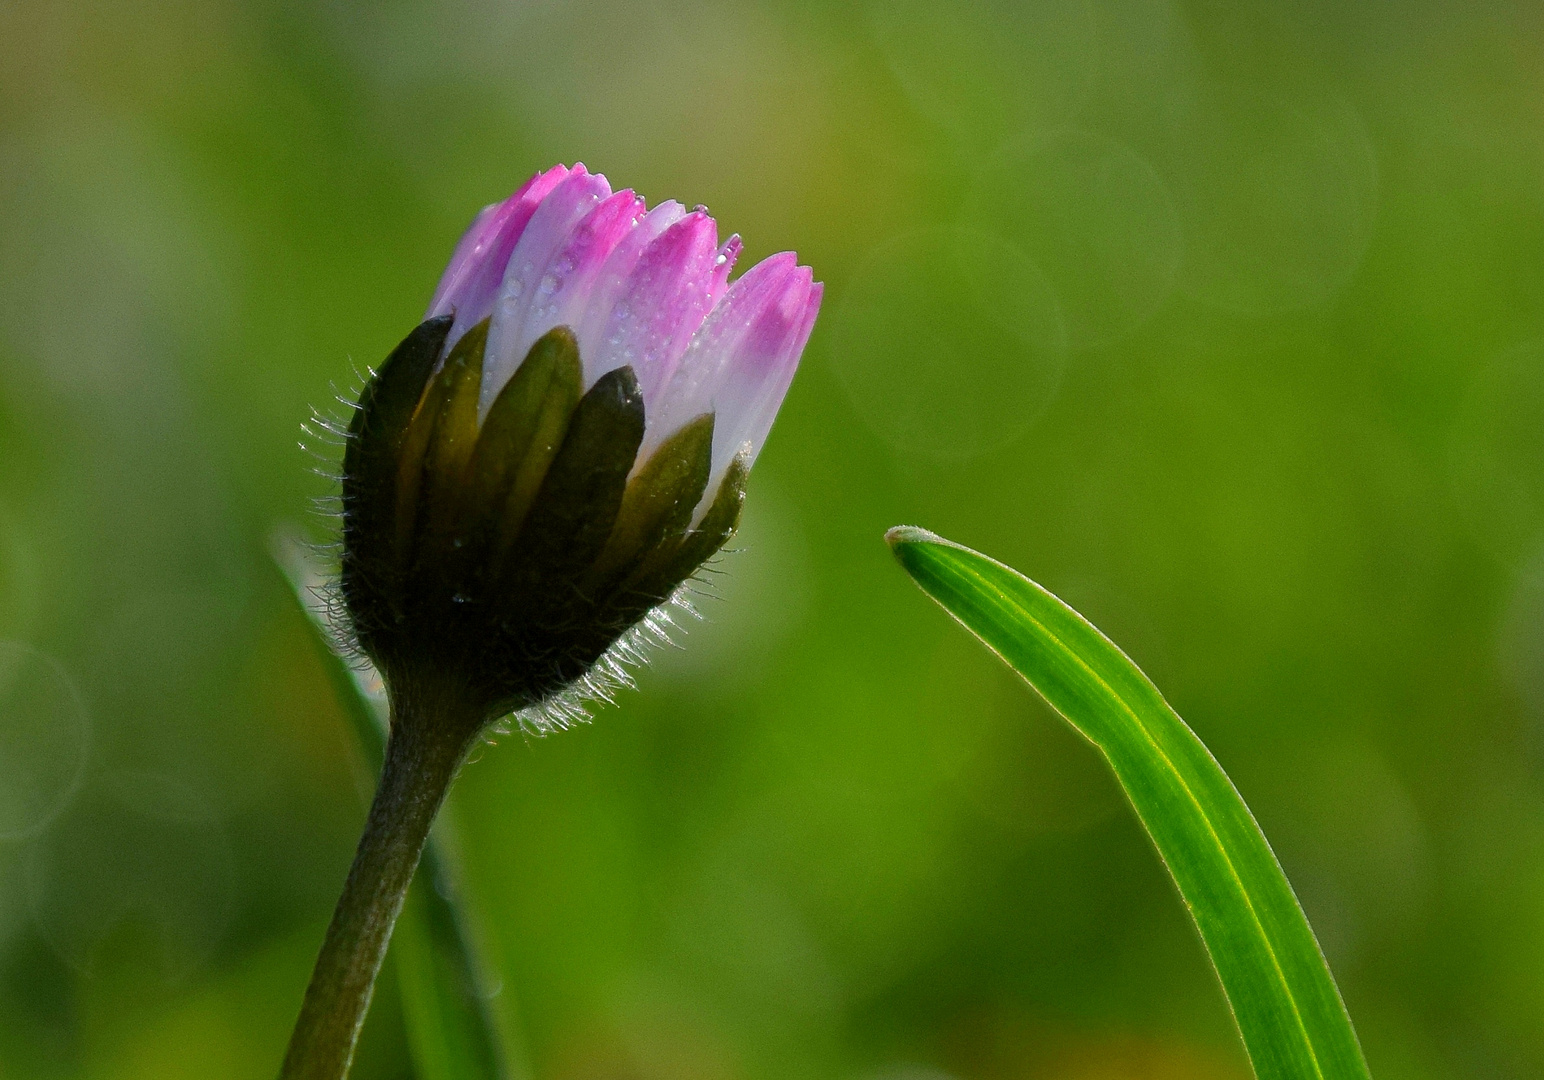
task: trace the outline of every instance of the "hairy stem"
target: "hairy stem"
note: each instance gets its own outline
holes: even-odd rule
[[[312,974],[280,1074],[280,1080],[342,1080],[348,1073],[358,1035],[387,946],[433,821],[476,733],[476,725],[461,724],[457,716],[435,715],[395,707],[381,778],[358,849]]]

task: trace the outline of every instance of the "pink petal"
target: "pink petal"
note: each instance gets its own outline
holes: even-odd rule
[[[658,406],[649,417],[642,458],[655,446],[696,415],[716,409],[716,398],[733,360],[740,354],[743,344],[754,334],[759,339],[767,335],[763,317],[766,312],[779,310],[791,283],[797,285],[797,263],[793,253],[780,253],[760,262],[732,284],[701,326],[674,371],[666,387],[657,396]],[[715,436],[715,470],[719,465],[719,437]]]
[[[688,215],[678,203],[666,202],[650,211],[631,190],[612,194],[605,179],[577,164],[571,169],[559,166],[533,177],[509,198],[482,211],[459,242],[429,307],[429,316],[455,314],[451,343],[479,320],[492,315],[480,403],[484,414],[535,340],[556,325],[569,325],[578,336],[587,386],[605,372],[625,364],[634,367],[644,394],[648,425],[639,463],[682,424],[708,410],[715,414],[712,493],[732,458],[743,453],[753,461],[768,433],[795,372],[819,309],[824,289],[790,252],[773,255],[730,284],[728,279],[742,246],[738,235],[717,246],[715,221],[700,207]]]
[[[574,327],[589,381],[603,373],[595,369],[593,359],[601,350],[612,311],[628,286],[631,274],[643,252],[662,234],[685,215],[684,207],[674,201],[665,201],[647,213],[637,227],[617,245],[598,274],[579,324]]]
[[[577,163],[569,175],[542,200],[511,253],[493,305],[492,318],[485,354],[480,399],[481,415],[485,415],[503,386],[525,355],[515,353],[531,303],[535,300],[554,255],[588,214],[612,193],[603,175],[589,173]]]
[[[522,328],[511,337],[513,354],[522,359],[539,337],[558,325],[576,326],[592,302],[595,284],[616,245],[634,231],[645,211],[645,202],[628,189],[603,200],[575,227],[553,255],[528,306]]]
[[[647,410],[716,300],[713,287],[719,255],[715,221],[704,212],[692,212],[666,230],[644,250],[629,275],[586,366],[587,378],[594,378],[616,367],[630,365],[638,378]]]
[[[730,363],[716,399],[714,475],[721,477],[730,459],[743,448],[748,448],[749,463],[753,463],[766,439],[796,371],[816,319],[823,295],[823,284],[812,282],[809,268],[800,268],[796,286],[791,288],[772,316],[763,315],[763,327],[749,335]]]
[[[460,240],[441,278],[425,318],[454,313],[456,319],[446,346],[447,350],[463,332],[489,315],[509,257],[538,206],[549,192],[569,176],[570,169],[559,165],[534,176],[506,199],[483,209]]]

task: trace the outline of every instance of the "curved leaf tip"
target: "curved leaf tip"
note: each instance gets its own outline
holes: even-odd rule
[[[969,548],[917,527],[892,528],[885,537],[898,561],[917,585],[1031,685],[1057,712],[1101,751],[1171,874],[1205,944],[1259,1080],[1368,1080],[1367,1066],[1335,982],[1288,881],[1253,816],[1216,760],[1136,665],[1079,613],[1018,571]]]
[[[901,525],[890,528],[885,534],[885,541],[893,551],[897,550],[901,545],[909,543],[937,542],[948,543],[941,537],[921,527],[905,525]]]

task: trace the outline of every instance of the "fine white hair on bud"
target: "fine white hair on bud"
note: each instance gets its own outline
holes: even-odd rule
[[[651,609],[635,624],[621,635],[582,678],[550,697],[497,722],[488,730],[491,735],[509,734],[516,728],[529,735],[544,735],[590,721],[589,705],[594,702],[611,704],[618,691],[637,688],[633,671],[647,665],[650,655],[658,649],[681,647],[672,634],[679,626],[671,615],[672,609],[681,611],[696,621],[702,618],[688,598],[701,578],[696,576],[681,584],[664,603]]]

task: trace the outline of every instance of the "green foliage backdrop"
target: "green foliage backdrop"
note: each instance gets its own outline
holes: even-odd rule
[[[348,724],[266,545],[328,488],[295,444],[309,406],[326,407],[418,320],[446,255],[472,213],[542,166],[578,159],[651,197],[706,203],[755,257],[792,247],[828,282],[827,308],[752,482],[745,532],[682,641],[591,726],[543,740],[503,739],[464,772],[457,807],[466,887],[491,940],[500,1012],[531,1080],[1244,1078],[1248,1069],[1202,947],[1149,845],[1095,756],[978,646],[922,604],[878,538],[894,522],[915,520],[1016,566],[1081,610],[1139,663],[1227,769],[1271,840],[1323,944],[1378,1080],[1538,1076],[1544,1065],[1544,24],[1531,4],[1021,0],[817,2],[43,0],[0,5],[0,1078],[270,1078],[362,820]],[[383,986],[360,1053],[359,1080],[411,1076],[398,993]]]

